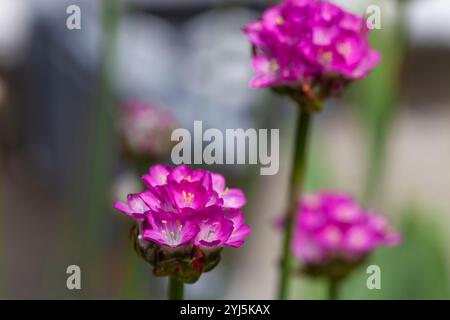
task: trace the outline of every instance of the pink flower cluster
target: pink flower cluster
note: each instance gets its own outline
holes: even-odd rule
[[[141,101],[131,100],[124,104],[120,120],[120,130],[124,146],[127,153],[134,157],[141,157],[153,159],[163,156],[170,152],[171,144],[170,136],[172,132],[176,127],[176,122],[170,113],[153,104]]]
[[[399,243],[400,235],[391,229],[386,218],[380,215],[365,211],[348,195],[330,192],[321,192],[313,194],[307,194],[302,199],[298,211],[292,246],[293,253],[306,264],[313,265],[323,265],[337,260],[350,262],[361,260],[379,246],[393,246]]]
[[[141,178],[147,187],[145,191],[135,194],[129,194],[127,203],[115,202],[115,208],[138,221],[140,228],[140,238],[164,247],[173,248],[193,245],[201,248],[240,247],[251,231],[250,227],[244,223],[244,216],[241,209],[247,200],[240,189],[227,189],[223,175],[202,170],[193,170],[186,166],[171,167],[159,165],[151,166],[149,172]]]
[[[345,11],[336,5],[323,0],[285,0],[280,4],[271,7],[264,12],[261,19],[249,23],[244,30],[254,49],[254,55],[252,63],[256,75],[251,82],[252,87],[268,87],[287,86],[292,87],[318,84],[331,79],[343,80],[354,80],[364,78],[369,72],[380,61],[380,54],[371,48],[368,39],[368,29],[364,19]],[[339,86],[339,82],[333,82],[333,86]]]

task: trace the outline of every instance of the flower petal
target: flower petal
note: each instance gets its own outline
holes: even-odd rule
[[[150,168],[149,173],[150,174],[145,174],[142,176],[142,180],[146,185],[146,186],[150,188],[152,187],[166,184],[167,180],[167,176],[170,174],[171,170],[170,166],[156,165]]]
[[[224,207],[231,208],[237,208],[237,209],[241,208],[245,205],[246,201],[246,198],[242,190],[238,189],[227,189],[222,196],[224,203],[223,202]]]
[[[191,241],[197,234],[199,230],[198,226],[190,221],[188,217],[180,215],[161,212],[151,212],[147,216],[152,229],[145,229],[143,232],[144,239],[153,241],[173,248],[181,246]]]
[[[216,247],[221,245],[225,243],[229,238],[233,230],[233,223],[223,217],[222,210],[220,207],[212,207],[198,216],[197,222],[200,229],[195,239],[195,244],[200,246],[211,247]]]

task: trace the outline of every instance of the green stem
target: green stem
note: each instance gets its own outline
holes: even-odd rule
[[[338,295],[339,281],[335,279],[331,278],[328,281],[328,299],[331,300],[338,300]]]
[[[108,224],[104,221],[108,220],[106,213],[110,209],[110,205],[106,201],[111,182],[113,151],[113,115],[115,99],[114,85],[115,73],[115,52],[120,9],[118,0],[102,0],[102,17],[103,29],[101,49],[101,62],[97,104],[92,110],[92,121],[90,129],[89,162],[89,184],[87,188],[87,206],[86,213],[87,217],[86,226],[82,227],[85,235],[82,244],[82,257],[83,263],[92,263],[93,259],[104,254],[105,239],[98,236],[105,234]],[[102,282],[107,280],[98,280]]]
[[[283,245],[282,250],[281,268],[280,272],[278,298],[282,300],[287,298],[289,290],[289,276],[291,269],[290,247],[293,231],[294,220],[297,209],[297,205],[305,176],[306,168],[306,153],[311,115],[303,110],[302,106],[299,106],[298,110],[294,148],[295,148],[294,157],[292,164],[288,210],[286,215]]]
[[[183,300],[184,292],[184,283],[174,277],[169,277],[168,297],[169,300]]]
[[[364,192],[364,203],[367,205],[371,205],[375,198],[378,192],[379,187],[382,181],[384,169],[385,157],[386,146],[387,140],[387,128],[383,129],[379,128],[374,130],[370,133],[375,136],[373,137],[370,145],[369,156],[369,161],[366,185]],[[385,122],[386,124],[389,120],[387,118]]]

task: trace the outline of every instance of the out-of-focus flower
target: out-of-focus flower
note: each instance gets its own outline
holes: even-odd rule
[[[126,153],[133,158],[142,159],[157,159],[165,156],[170,152],[172,145],[170,137],[172,132],[176,127],[176,121],[170,112],[163,110],[154,104],[134,100],[128,101],[124,104],[121,114],[119,127],[121,136],[123,141],[123,146]]]
[[[200,277],[201,273],[211,270],[220,261],[220,252],[222,247],[240,247],[251,231],[250,227],[244,223],[244,216],[241,210],[246,201],[244,194],[238,189],[226,189],[224,176],[204,170],[193,170],[186,166],[173,167],[157,165],[150,167],[149,173],[143,175],[142,179],[147,187],[146,191],[128,195],[127,203],[115,202],[115,208],[136,220],[137,226],[134,231],[135,241],[135,247],[140,255],[154,267],[154,274],[162,276],[173,276],[187,283],[193,283]]]
[[[324,0],[287,0],[266,10],[260,20],[251,22],[245,26],[244,30],[253,47],[254,54],[252,64],[256,74],[250,84],[254,87],[271,87],[280,93],[288,95],[301,102],[306,101],[318,104],[325,98],[339,94],[350,81],[364,78],[369,72],[380,61],[380,54],[371,48],[368,39],[368,29],[364,19],[345,11],[336,5]]]
[[[313,194],[306,194],[300,202],[297,216],[292,245],[292,250],[295,256],[303,262],[303,271],[311,275],[323,275],[338,279],[344,277],[363,261],[372,251],[381,246],[396,246],[400,241],[400,234],[393,230],[385,217],[362,209],[351,197],[345,194],[330,192],[320,192]]]

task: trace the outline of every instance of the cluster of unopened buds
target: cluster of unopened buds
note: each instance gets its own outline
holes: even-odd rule
[[[380,54],[371,48],[368,39],[368,29],[364,18],[354,15],[327,1],[321,0],[286,0],[281,3],[273,6],[265,11],[261,19],[248,23],[244,30],[253,47],[253,57],[252,64],[256,74],[250,84],[255,88],[270,87],[278,93],[286,94],[302,105],[307,106],[313,111],[321,108],[323,99],[340,94],[349,82],[363,78],[377,65],[380,59]]]
[[[393,246],[399,243],[400,235],[390,227],[386,217],[363,209],[348,195],[335,192],[320,192],[303,196],[299,204],[292,246],[293,253],[302,263],[302,272],[314,276],[323,276],[339,280],[345,277],[368,257],[373,250],[381,246]]]
[[[227,189],[224,176],[201,169],[194,170],[186,166],[171,167],[159,165],[154,165],[142,178],[147,188],[142,192],[128,195],[127,203],[115,202],[115,208],[136,220],[136,225],[133,232],[135,248],[140,255],[153,266],[154,274],[158,276],[170,276],[187,283],[194,283],[203,272],[209,271],[217,265],[220,259],[220,255],[222,247],[240,247],[251,231],[250,227],[244,223],[244,216],[241,210],[246,201],[245,197],[242,191],[238,189]]]

